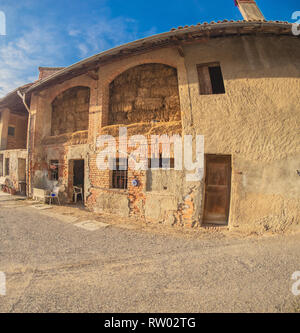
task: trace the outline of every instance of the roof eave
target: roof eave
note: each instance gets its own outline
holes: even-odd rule
[[[0,99],[0,108],[8,108],[17,101],[17,103],[22,100],[20,98],[18,95],[18,91],[22,92],[23,94],[31,85],[32,87],[33,83],[28,83],[30,84],[27,84],[17,88],[6,95]]]
[[[66,75],[71,73],[72,71],[81,67],[84,67],[90,64],[99,62],[101,59],[118,55],[122,51],[127,50],[133,51],[144,44],[151,44],[151,42],[162,41],[167,40],[172,37],[179,37],[186,34],[201,33],[211,32],[215,30],[223,30],[223,34],[220,34],[220,38],[226,36],[226,28],[228,31],[233,28],[241,28],[250,27],[254,28],[257,27],[259,32],[264,33],[271,33],[270,28],[274,29],[273,33],[279,34],[276,29],[282,29],[286,32],[281,34],[288,34],[292,36],[292,24],[287,22],[273,21],[229,21],[225,20],[223,21],[200,24],[194,26],[184,27],[180,27],[177,29],[173,29],[169,32],[163,33],[145,38],[128,43],[122,45],[100,53],[80,61],[53,74],[35,83],[26,90],[26,93],[31,92],[37,89],[41,89],[49,83]],[[289,34],[285,31],[290,31]],[[233,35],[231,33],[227,35]],[[236,33],[237,36],[240,33]]]

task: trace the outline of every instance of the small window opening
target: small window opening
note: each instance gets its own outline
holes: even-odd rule
[[[115,189],[127,189],[128,185],[128,160],[126,159],[121,159],[117,158],[116,161],[116,170],[113,170],[112,173],[112,188]]]
[[[15,134],[15,127],[9,126],[8,129],[8,134],[9,136],[13,136],[14,138]]]
[[[59,177],[59,161],[57,160],[51,160],[50,163],[50,180],[53,181],[58,181]]]
[[[225,93],[225,89],[223,77],[221,68],[219,64],[213,63],[215,64],[201,65],[197,65],[200,90],[200,94],[202,95],[217,94],[223,94]]]

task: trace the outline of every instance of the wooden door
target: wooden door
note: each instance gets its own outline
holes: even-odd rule
[[[26,159],[18,158],[18,178],[19,182],[25,182],[26,180]]]
[[[228,223],[230,202],[231,180],[231,156],[211,155],[206,155],[206,167],[205,190],[204,222],[206,224],[210,224],[227,225]]]

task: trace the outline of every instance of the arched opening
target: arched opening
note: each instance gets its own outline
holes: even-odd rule
[[[62,134],[75,132],[79,131],[88,130],[89,115],[90,93],[90,88],[88,87],[77,86],[69,89],[63,92],[56,97],[52,103],[51,131],[51,135],[54,136]]]
[[[109,88],[110,91],[108,125],[122,124],[126,125],[136,123],[156,121],[157,122],[179,121],[181,118],[179,94],[177,73],[177,69],[163,64],[150,63],[152,64],[145,64],[134,67],[126,71],[113,80]]]

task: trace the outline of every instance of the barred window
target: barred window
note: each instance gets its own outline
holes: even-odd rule
[[[54,181],[58,181],[59,177],[59,161],[57,160],[51,160],[50,163],[50,180]]]
[[[112,173],[112,188],[115,189],[127,189],[128,185],[128,160],[126,159],[118,159],[120,158],[116,159],[116,170],[113,170]]]

